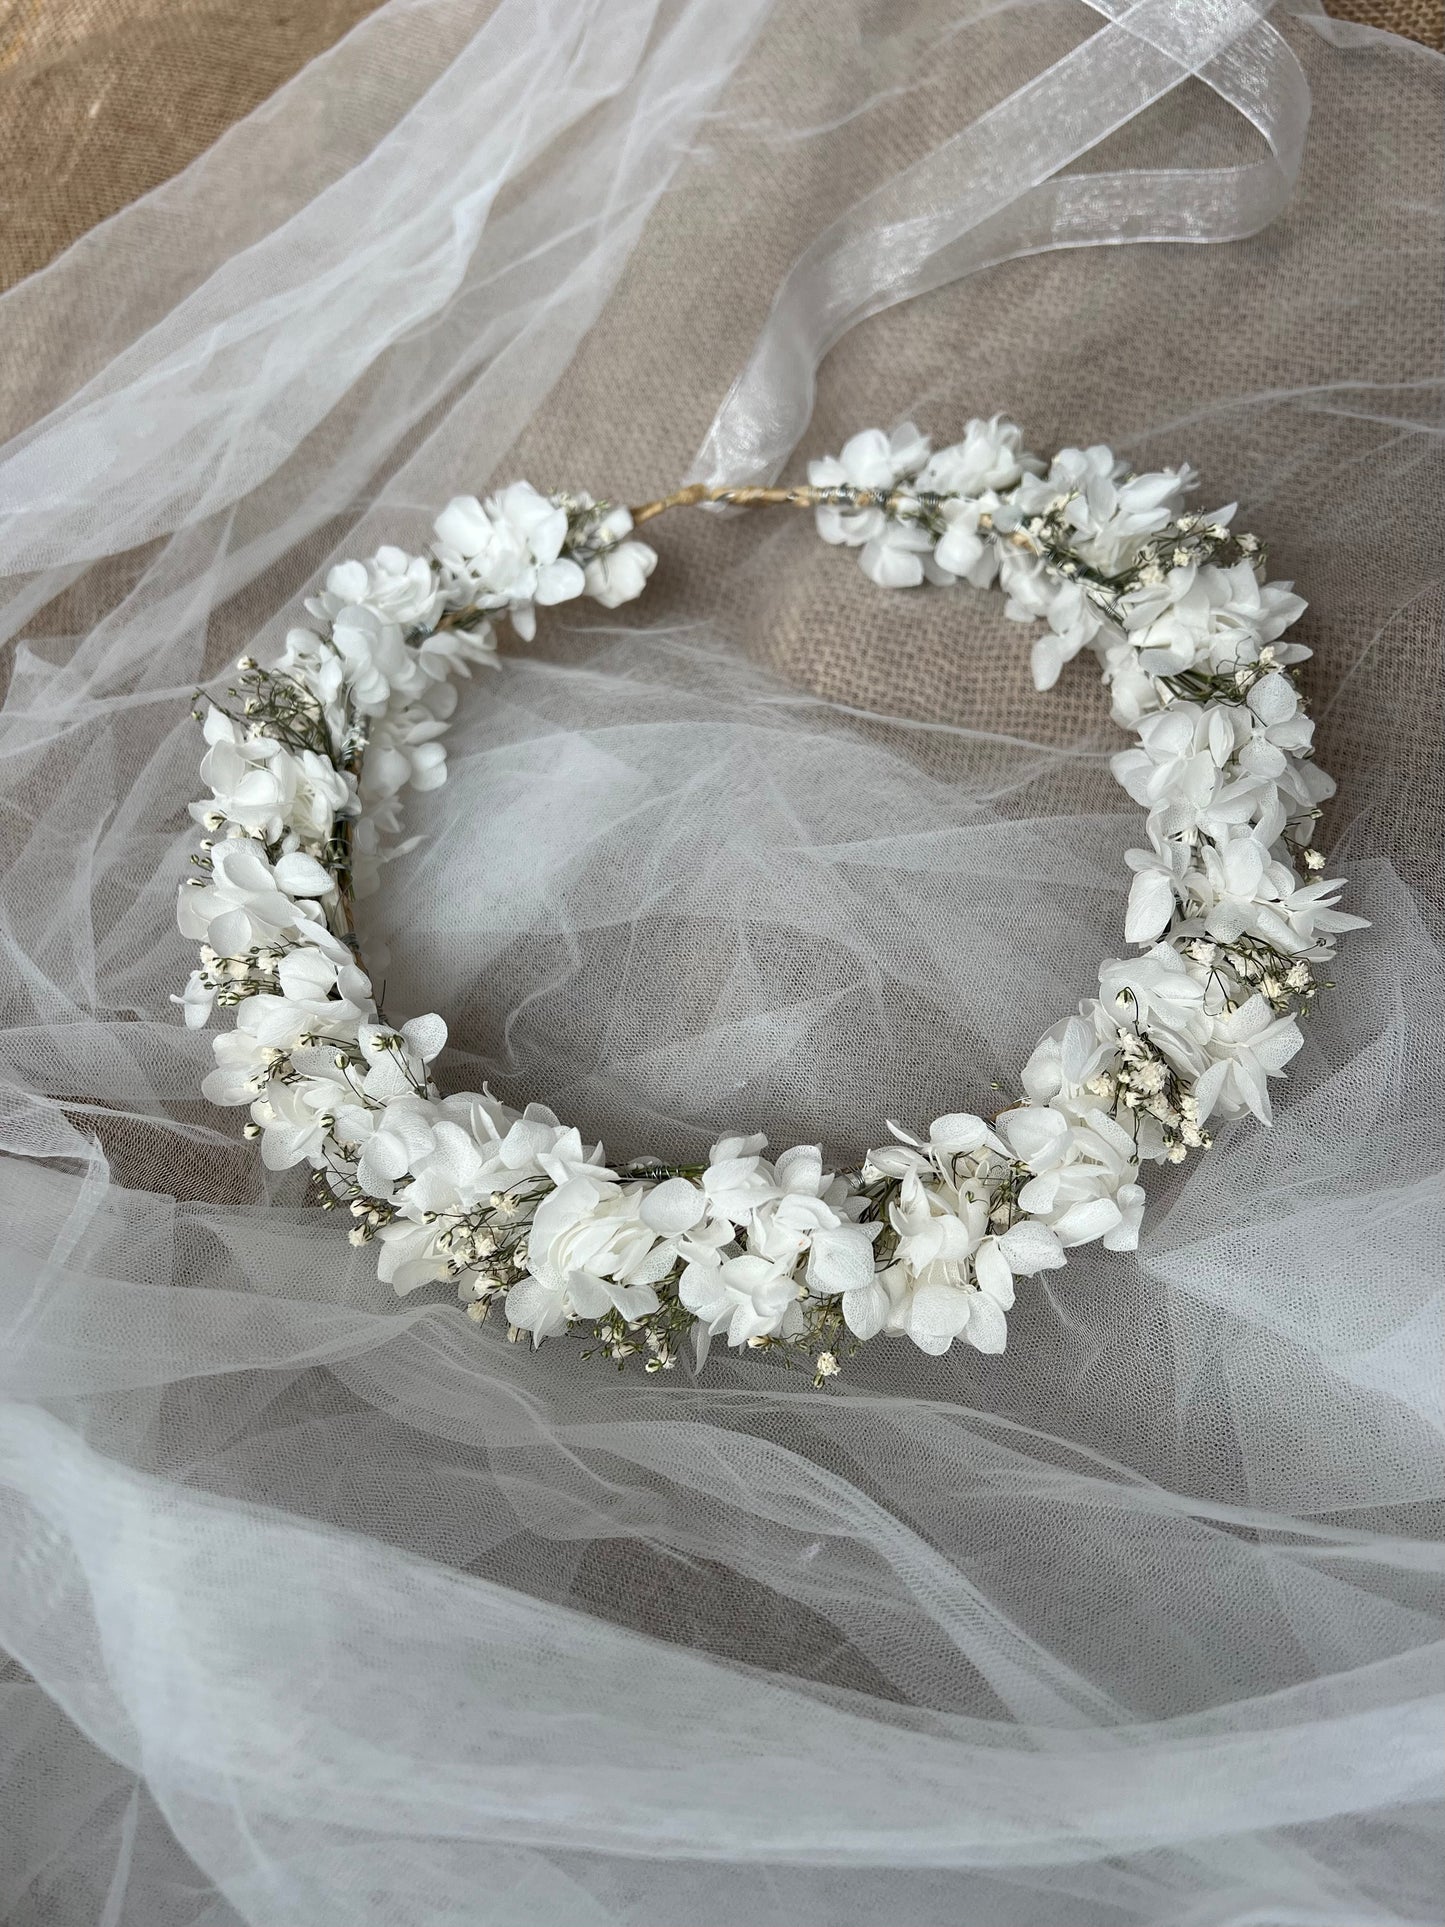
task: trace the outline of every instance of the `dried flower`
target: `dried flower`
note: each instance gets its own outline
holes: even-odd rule
[[[486,1092],[441,1096],[431,1069],[448,1035],[438,1015],[384,1022],[356,955],[350,905],[377,878],[404,792],[443,784],[453,677],[495,656],[490,610],[530,637],[537,607],[587,594],[609,608],[640,594],[656,560],[625,509],[516,484],[487,499],[456,497],[438,519],[431,557],[389,548],[333,568],[273,669],[240,658],[239,718],[217,704],[204,714],[206,797],[191,812],[206,834],[178,900],[178,923],[200,950],[181,1002],[191,1025],[219,1006],[236,1012],[202,1087],[213,1103],[242,1107],[268,1168],[309,1165],[323,1207],[347,1206],[352,1245],[377,1244],[379,1275],[402,1294],[445,1279],[476,1323],[502,1302],[511,1342],[587,1327],[595,1356],[671,1371],[689,1333],[700,1365],[712,1341],[809,1360],[816,1386],[838,1375],[840,1347],[888,1331],[936,1354],[961,1341],[989,1353],[1003,1348],[1017,1281],[1061,1266],[1077,1244],[1132,1249],[1144,1210],[1140,1166],[1208,1147],[1210,1117],[1271,1116],[1268,1089],[1302,1045],[1296,1016],[1318,990],[1314,968],[1361,919],[1337,908],[1340,885],[1301,838],[1329,794],[1291,671],[1308,652],[1285,637],[1304,606],[1288,583],[1265,583],[1258,540],[1231,532],[1232,511],[1184,513],[1187,468],[1135,475],[1106,448],[1065,449],[1046,470],[997,416],[936,453],[914,427],[864,432],[809,468],[823,539],[859,549],[862,567],[883,586],[999,581],[1010,618],[1042,625],[1032,649],[1034,680],[1045,689],[1085,647],[1100,656],[1115,716],[1136,738],[1112,769],[1146,814],[1144,845],[1133,851],[1125,937],[1144,954],[1103,962],[1096,996],[1042,1037],[996,1126],[960,1111],[868,1153],[858,1174],[832,1172],[813,1145],[770,1155],[761,1136],[723,1136],[697,1166],[618,1169],[541,1104],[514,1111]]]

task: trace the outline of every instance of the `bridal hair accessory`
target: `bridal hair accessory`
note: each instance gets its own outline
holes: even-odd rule
[[[273,666],[242,658],[232,707],[205,697],[203,778],[212,796],[191,809],[207,833],[179,901],[180,930],[202,948],[181,1003],[194,1027],[218,1004],[236,1013],[202,1089],[214,1104],[246,1106],[267,1168],[310,1165],[319,1203],[349,1212],[352,1244],[378,1246],[379,1275],[400,1293],[449,1279],[476,1321],[501,1305],[512,1337],[586,1328],[602,1355],[666,1371],[691,1332],[700,1368],[712,1338],[807,1362],[821,1385],[859,1341],[893,1332],[938,1355],[956,1340],[1000,1352],[1016,1280],[1063,1266],[1073,1246],[1135,1247],[1144,1203],[1139,1167],[1208,1147],[1213,1120],[1271,1116],[1267,1080],[1284,1073],[1338,933],[1365,923],[1342,910],[1310,833],[1333,783],[1315,764],[1294,668],[1310,651],[1281,639],[1306,606],[1287,583],[1265,581],[1261,543],[1232,529],[1233,509],[1187,514],[1188,467],[1135,475],[1105,447],[1063,450],[1048,467],[1023,451],[1019,429],[996,417],[936,453],[914,427],[860,433],[792,488],[691,486],[634,511],[517,482],[487,500],[456,497],[439,516],[429,556],[389,548],[334,568]],[[1097,994],[1045,1034],[1022,1070],[1018,1098],[992,1120],[952,1113],[868,1153],[858,1173],[830,1172],[816,1145],[768,1156],[761,1135],[722,1136],[701,1165],[644,1158],[616,1166],[540,1103],[516,1112],[485,1091],[442,1095],[430,1069],[448,1033],[435,1013],[395,1024],[382,1015],[358,947],[354,906],[401,853],[399,795],[442,785],[455,678],[496,662],[496,618],[530,640],[537,608],[586,595],[612,608],[641,594],[657,558],[633,531],[664,509],[704,502],[812,506],[824,541],[858,549],[864,571],[882,586],[998,585],[1013,620],[1042,623],[1031,665],[1041,690],[1086,646],[1100,658],[1114,717],[1136,740],[1111,760],[1116,779],[1147,814],[1128,899],[1124,939],[1139,954],[1103,962]]]

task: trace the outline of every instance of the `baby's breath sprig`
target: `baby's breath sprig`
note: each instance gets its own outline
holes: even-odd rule
[[[1228,941],[1199,937],[1188,938],[1183,945],[1184,954],[1210,972],[1211,979],[1220,985],[1227,1008],[1236,1009],[1251,996],[1260,995],[1277,1013],[1298,1016],[1306,1014],[1325,985],[1316,977],[1309,959],[1284,952],[1248,932]]]
[[[294,752],[309,751],[331,759],[336,750],[326,723],[324,704],[305,683],[286,671],[260,667],[252,657],[244,656],[237,661],[238,683],[228,686],[225,693],[239,708],[239,714],[206,691],[197,691],[197,697],[257,734],[269,736]]]

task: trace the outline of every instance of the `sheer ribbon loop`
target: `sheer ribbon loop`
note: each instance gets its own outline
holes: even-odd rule
[[[700,449],[689,478],[712,483],[774,480],[807,424],[821,358],[850,328],[882,309],[1009,261],[1048,250],[1150,242],[1224,243],[1257,232],[1278,216],[1294,187],[1309,116],[1309,91],[1296,56],[1265,19],[1271,0],[1088,0],[1108,24],[927,157],[860,201],[812,242],[786,275],[746,367],[732,386]],[[1192,76],[1200,79],[1265,137],[1271,157],[1221,168],[1153,169],[1061,176],[1061,170],[1135,120]]]

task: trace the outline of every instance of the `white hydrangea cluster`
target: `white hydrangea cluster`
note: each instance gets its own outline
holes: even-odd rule
[[[1264,582],[1260,544],[1230,530],[1233,511],[1186,514],[1187,468],[1135,476],[1104,447],[1062,451],[1048,467],[1024,451],[1018,427],[995,417],[938,452],[912,427],[859,434],[784,499],[812,502],[824,540],[858,548],[865,571],[885,587],[958,582],[1003,588],[1010,617],[1045,624],[1032,656],[1041,689],[1086,645],[1099,656],[1116,717],[1136,738],[1112,763],[1120,784],[1145,810],[1147,847],[1133,851],[1125,939],[1139,954],[1103,963],[1096,995],[1043,1037],[1022,1073],[1019,1097],[993,1120],[954,1113],[869,1153],[857,1174],[832,1173],[814,1145],[769,1156],[761,1136],[723,1137],[702,1165],[614,1164],[540,1104],[516,1112],[485,1091],[441,1095],[432,1068],[448,1034],[440,1016],[385,1020],[358,955],[353,908],[400,849],[402,793],[443,784],[455,678],[496,660],[495,617],[530,639],[537,608],[584,595],[612,608],[640,594],[656,561],[626,509],[516,483],[487,500],[455,498],[438,519],[429,556],[389,548],[334,568],[273,667],[242,658],[238,686],[204,712],[206,800],[192,810],[207,833],[179,899],[180,928],[201,950],[181,1003],[192,1026],[219,1005],[235,1012],[202,1088],[215,1104],[245,1106],[268,1168],[311,1167],[320,1203],[349,1211],[353,1244],[377,1244],[380,1276],[400,1293],[448,1280],[478,1321],[500,1305],[513,1337],[587,1329],[604,1355],[667,1371],[690,1336],[699,1366],[713,1340],[807,1358],[818,1384],[837,1374],[840,1354],[878,1333],[899,1333],[934,1355],[958,1341],[999,1352],[1017,1279],[1060,1267],[1077,1244],[1132,1249],[1143,1213],[1140,1165],[1208,1146],[1212,1119],[1270,1115],[1268,1088],[1302,1044],[1298,1023],[1339,934],[1364,922],[1342,911],[1309,832],[1332,785],[1311,760],[1311,732],[1291,672],[1308,651],[1281,638],[1305,607],[1286,584]]]

